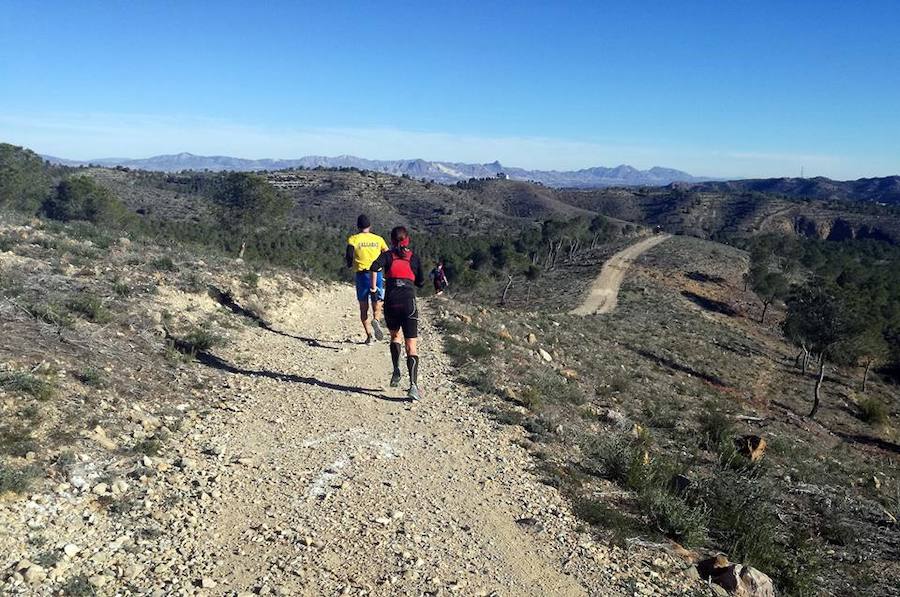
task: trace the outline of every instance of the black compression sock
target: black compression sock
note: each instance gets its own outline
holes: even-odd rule
[[[419,356],[407,356],[407,366],[409,374],[410,380],[411,385],[417,385],[417,377],[419,361]]]
[[[401,349],[400,343],[394,342],[390,342],[390,352],[394,371],[399,371],[399,361]]]

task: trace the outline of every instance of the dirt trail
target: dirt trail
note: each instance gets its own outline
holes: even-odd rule
[[[643,253],[653,247],[668,239],[672,235],[664,234],[659,234],[644,239],[629,246],[614,255],[603,264],[600,274],[590,286],[588,295],[581,304],[570,312],[575,315],[587,315],[607,313],[612,311],[616,307],[619,289],[624,278],[625,273],[633,261]]]
[[[212,594],[270,591],[279,594],[436,594],[448,591],[469,595],[612,595],[625,593],[624,576],[641,575],[642,558],[633,553],[619,566],[608,567],[611,548],[595,543],[583,532],[558,493],[531,475],[532,460],[516,443],[523,430],[492,423],[449,378],[451,372],[424,305],[421,385],[426,399],[412,405],[400,389],[384,389],[391,368],[386,342],[370,348],[356,343],[359,332],[351,288],[329,287],[304,300],[277,322],[284,335],[249,327],[238,343],[218,354],[230,369],[222,394],[225,408],[214,412],[192,436],[182,458],[202,460],[201,494],[186,523],[172,530],[182,536],[171,566],[193,582],[216,587]]]

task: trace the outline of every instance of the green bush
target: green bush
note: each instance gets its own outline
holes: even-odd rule
[[[174,272],[178,271],[178,267],[174,262],[169,256],[165,256],[156,259],[151,262],[151,266],[155,269],[159,271]]]
[[[30,431],[25,427],[6,422],[0,425],[0,454],[5,454],[18,457],[22,457],[26,456],[28,452],[36,452],[39,446],[32,436]]]
[[[641,492],[640,499],[642,507],[661,533],[685,545],[690,546],[702,544],[706,538],[709,513],[708,508],[703,504],[692,505],[685,499],[658,488],[651,488]]]
[[[116,280],[113,284],[112,288],[114,293],[120,298],[126,298],[130,296],[132,291],[129,285],[125,282],[120,280]]]
[[[151,438],[142,440],[135,444],[132,450],[137,453],[149,456],[156,456],[161,453],[163,446],[162,441]]]
[[[497,392],[496,380],[493,374],[489,371],[482,370],[480,371],[474,371],[470,374],[466,375],[461,378],[462,382],[482,394],[493,394]]]
[[[576,382],[567,380],[554,370],[541,368],[537,368],[529,373],[525,383],[526,389],[523,395],[531,396],[536,403],[542,402],[559,404],[580,405],[586,402],[587,398]]]
[[[589,438],[582,447],[582,451],[585,457],[585,465],[589,472],[600,477],[617,483],[630,489],[635,489],[643,485],[645,481],[644,464],[644,452],[636,443],[626,436],[618,434],[613,434]]]
[[[259,279],[260,278],[258,273],[254,271],[250,271],[242,276],[241,280],[244,286],[249,288],[254,289],[258,287]]]
[[[183,277],[178,284],[178,288],[184,292],[194,294],[198,294],[206,290],[207,286],[200,275],[196,272],[190,272]]]
[[[108,309],[104,306],[101,299],[93,295],[85,294],[80,294],[69,299],[66,303],[66,307],[71,311],[94,323],[107,323],[113,318]]]
[[[97,595],[95,588],[90,582],[87,576],[83,574],[71,577],[64,582],[60,588],[61,594],[71,597],[92,597]]]
[[[573,508],[574,512],[578,518],[590,524],[604,529],[612,533],[613,539],[618,543],[623,543],[627,538],[643,531],[643,526],[640,521],[624,514],[619,509],[610,507],[601,501],[594,499],[582,499],[574,503]]]
[[[699,416],[700,428],[700,432],[703,447],[712,451],[717,451],[721,448],[719,447],[731,442],[733,433],[731,420],[728,416],[716,408],[710,403],[705,404],[705,411]]]
[[[747,563],[765,571],[774,571],[781,563],[783,553],[777,539],[779,529],[782,525],[775,513],[774,506],[777,502],[774,489],[767,480],[758,475],[724,469],[718,471],[703,484],[698,495],[699,502],[708,507],[710,512],[709,533],[716,546],[729,555],[732,560]]]
[[[27,306],[26,310],[37,319],[51,325],[57,326],[59,328],[66,328],[70,327],[74,324],[74,320],[70,314],[58,305],[51,303],[32,303]]]
[[[868,423],[874,425],[884,425],[888,423],[889,419],[889,412],[886,404],[877,398],[871,397],[866,397],[859,402],[858,406],[860,419]]]
[[[479,360],[489,357],[491,353],[491,349],[489,345],[481,340],[473,339],[468,341],[452,337],[448,337],[444,344],[445,352],[459,364],[465,363],[470,360]]]
[[[53,219],[64,221],[83,220],[95,223],[114,224],[121,222],[125,219],[127,212],[121,202],[107,189],[101,186],[88,176],[78,175],[62,181],[58,184],[55,191],[44,203],[43,209],[47,216]]]
[[[39,400],[48,400],[53,397],[55,391],[55,387],[52,383],[32,374],[24,372],[4,372],[0,374],[0,385],[4,390],[28,394]]]
[[[213,331],[207,323],[193,328],[184,338],[176,342],[175,347],[181,353],[193,356],[200,352],[205,352],[218,345],[223,342],[223,338]]]
[[[38,474],[37,467],[28,467],[20,469],[9,468],[0,462],[0,494],[11,492],[18,494],[23,493],[27,491]]]
[[[106,382],[102,372],[93,368],[85,368],[75,374],[75,378],[80,382],[85,385],[97,388],[101,388],[105,386]]]

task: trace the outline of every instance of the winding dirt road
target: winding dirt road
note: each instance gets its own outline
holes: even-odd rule
[[[603,265],[600,273],[591,285],[587,296],[581,305],[572,310],[571,314],[583,316],[597,314],[609,313],[616,307],[619,290],[626,272],[635,259],[648,250],[668,239],[672,235],[664,234],[659,234],[644,239],[629,246],[612,256]]]

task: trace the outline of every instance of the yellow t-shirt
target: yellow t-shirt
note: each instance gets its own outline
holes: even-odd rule
[[[381,236],[368,232],[364,232],[351,235],[348,239],[348,244],[354,248],[354,268],[356,272],[360,272],[367,271],[375,260],[383,251],[387,251],[388,247],[385,241]]]

